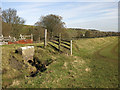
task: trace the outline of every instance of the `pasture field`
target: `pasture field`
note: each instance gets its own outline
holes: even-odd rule
[[[119,83],[118,82],[118,37],[106,37],[102,38],[85,38],[77,40],[73,40],[73,55],[66,54],[70,52],[69,51],[63,48],[61,48],[63,52],[64,53],[60,53],[54,49],[54,48],[49,45],[44,49],[43,47],[43,43],[20,45],[21,44],[15,45],[3,45],[2,48],[2,68],[3,74],[2,72],[3,79],[2,77],[3,83],[3,88],[117,88]],[[34,45],[35,47],[35,56],[37,56],[41,62],[43,62],[51,60],[54,61],[46,68],[48,69],[43,72],[38,72],[36,76],[32,77],[25,77],[30,74],[29,73],[29,69],[28,68],[33,68],[30,66],[27,68],[26,69],[21,60],[21,56],[18,55],[14,53],[15,49],[22,46],[26,46],[28,45]],[[10,61],[10,57],[13,53],[16,58],[17,58],[17,61],[16,61],[12,59]],[[10,62],[14,61],[13,62],[13,63]]]

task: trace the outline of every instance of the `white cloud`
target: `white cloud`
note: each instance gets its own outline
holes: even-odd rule
[[[43,11],[40,7],[45,6],[49,4],[50,5],[49,3],[25,3],[25,4],[18,6],[17,9],[18,9],[17,12],[19,16],[24,18],[26,20],[27,24],[33,25],[38,19],[41,15]]]
[[[75,23],[67,26],[70,27],[74,27],[77,28],[75,27],[79,28],[77,27],[82,28],[88,29],[92,28],[103,31],[116,31],[117,33],[118,29],[118,19],[101,19],[101,20],[87,21],[89,22]]]
[[[52,3],[47,2],[47,3],[40,2],[38,3],[33,2],[31,3],[25,3],[21,4],[16,7],[18,12],[18,15],[22,17],[27,21],[26,24],[30,25],[34,25],[35,22],[37,22],[41,15],[54,14],[59,15],[63,17],[63,21],[65,22],[67,27],[77,27],[90,28],[94,28],[104,30],[117,30],[117,23],[118,15],[117,2],[115,3],[87,3],[83,2],[75,3],[54,3],[56,2]]]
[[[102,3],[104,5],[98,4],[93,4],[93,6],[91,5],[92,6],[88,6],[85,8],[81,8],[81,12],[83,13],[80,13],[83,18],[75,19],[77,20],[73,19],[75,20],[68,19],[66,24],[68,24],[65,26],[69,27],[86,28],[93,28],[105,31],[105,30],[108,31],[118,31],[118,11],[117,7],[115,8],[110,8],[108,7],[109,5],[108,6]],[[88,16],[84,17],[87,13]],[[89,16],[91,14],[94,16]],[[73,12],[74,14],[74,10],[76,12],[74,9]],[[76,15],[77,17],[77,12]]]
[[[118,12],[117,8],[108,9],[110,8],[104,9],[100,9],[102,8],[106,8],[107,6],[106,5],[97,3],[98,4],[93,3],[93,4],[85,6],[82,7],[82,6],[75,8],[71,9],[67,11],[64,10],[64,12],[67,12],[62,14],[64,15],[61,15],[66,18],[64,19],[69,19],[66,21],[70,21],[72,20],[68,18],[79,17],[79,20],[78,19],[74,21],[76,22],[77,21],[79,21],[84,22],[98,19],[103,19],[112,18],[116,18],[118,14],[117,10]],[[73,20],[72,22],[74,22]],[[93,16],[90,16],[91,15]]]

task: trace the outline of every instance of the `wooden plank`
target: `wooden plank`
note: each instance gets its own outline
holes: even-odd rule
[[[61,43],[66,45],[69,46],[71,45],[65,42],[61,42]]]
[[[69,50],[71,49],[63,45],[60,45],[63,47]]]
[[[53,40],[49,41],[55,44],[59,45],[59,43],[58,43]]]
[[[53,50],[59,51],[59,49],[53,45],[49,43],[48,44],[53,48],[55,49]],[[62,51],[61,50],[61,52],[62,52]]]
[[[58,43],[59,39],[54,38],[51,40],[57,41]]]

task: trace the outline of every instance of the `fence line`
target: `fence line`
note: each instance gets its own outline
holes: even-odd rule
[[[0,35],[0,42],[10,42],[8,41],[13,42],[17,41],[17,39],[15,37],[11,37],[10,35],[7,37],[2,36],[4,35]],[[30,37],[33,42],[33,35],[32,34],[30,35],[24,35],[20,34],[18,41],[19,40],[24,40],[29,37],[29,39]]]
[[[61,32],[58,36],[54,36],[51,41],[50,39],[50,42],[53,43],[58,46],[58,50],[54,45],[50,44],[50,45],[60,52],[61,52],[61,47],[65,48],[66,49],[70,50],[70,54],[72,57],[72,40],[66,40],[61,38]]]
[[[32,34],[30,35],[24,35],[20,34],[19,38],[20,36],[20,40],[23,40],[29,37],[30,38],[33,40],[33,35]]]

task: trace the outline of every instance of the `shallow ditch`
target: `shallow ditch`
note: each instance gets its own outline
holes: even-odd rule
[[[8,58],[8,63],[11,69],[13,69],[17,71],[18,74],[19,72],[19,74],[17,77],[16,75],[9,77],[11,78],[5,79],[4,83],[2,87],[3,89],[6,88],[7,88],[12,85],[13,81],[14,80],[20,78],[18,79],[23,78],[21,79],[25,78],[26,73],[28,76],[26,77],[34,77],[38,75],[38,72],[40,76],[41,75],[40,73],[45,71],[47,70],[47,66],[49,66],[54,60],[50,58],[45,60],[44,61],[37,57],[38,56],[33,56],[33,60],[27,60],[27,62],[23,59],[22,55],[17,51],[19,50],[14,50],[16,51],[10,52],[9,60]],[[8,72],[9,71],[5,68],[3,68],[2,73],[2,75],[6,75]],[[34,71],[30,70],[30,72],[29,74],[29,69],[26,68],[30,68],[29,67],[28,63],[29,64],[32,66],[34,66],[32,67],[37,69]],[[27,72],[24,72],[24,68],[26,70],[28,70],[28,75]],[[23,75],[22,77],[20,76]]]
[[[43,63],[40,61],[38,57],[34,57],[33,60],[28,60],[28,63],[35,67],[37,70],[38,71],[34,72],[32,71],[30,75],[30,76],[27,77],[35,77],[39,72],[43,72],[47,70],[46,66],[50,65],[53,61],[54,60],[50,59],[47,60]]]
[[[33,60],[28,60],[28,62],[31,65],[36,68],[36,71],[35,72],[32,71],[27,77],[34,77],[37,76],[37,75],[39,72],[43,72],[47,70],[47,67],[46,66],[50,65],[53,62],[53,59],[49,59],[43,62],[41,62],[38,57],[34,57]],[[23,69],[21,65],[26,63],[21,63],[17,60],[18,59],[13,56],[10,57],[10,66],[12,66],[12,68],[19,70],[21,72],[21,69]],[[8,83],[7,85],[2,86],[2,89],[8,88],[7,87],[9,87],[10,85],[12,85],[12,82],[10,82],[11,79],[9,79],[9,81],[4,81]],[[6,69],[3,69],[2,74],[4,74],[7,73],[7,70]],[[21,77],[21,75],[20,76],[13,77],[12,79],[15,79]],[[21,68],[21,69],[20,68]],[[40,75],[40,74],[39,74]]]
[[[26,77],[35,77],[39,72],[43,72],[47,70],[46,66],[50,65],[53,61],[53,59],[47,59],[46,61],[42,62],[41,63],[42,59],[41,61],[37,56],[33,56],[33,60],[28,60],[28,63],[37,69],[36,70],[35,72],[31,71],[29,76]],[[11,65],[12,67],[18,69],[18,70],[22,69],[22,64],[26,64],[25,63],[18,62],[17,58],[14,57],[14,55],[11,55],[9,61],[10,59]],[[17,55],[19,51],[17,50],[15,50],[15,52]],[[22,61],[24,62],[24,60]],[[26,68],[27,68],[27,67],[26,66]]]

